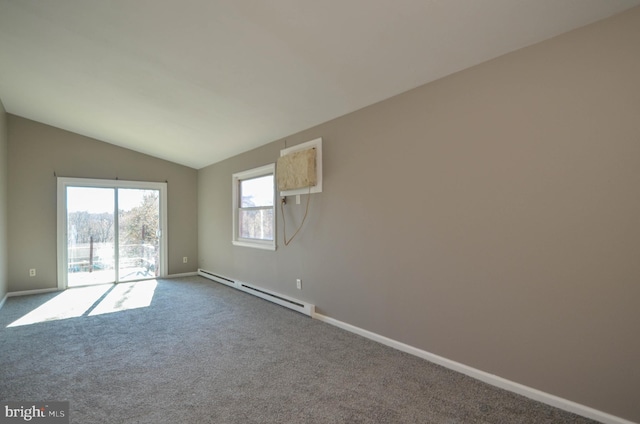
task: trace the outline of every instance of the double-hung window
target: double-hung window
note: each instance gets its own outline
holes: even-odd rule
[[[232,241],[234,245],[274,250],[276,249],[275,232],[275,191],[274,182],[275,164],[270,164],[258,168],[234,174],[232,178],[233,208],[233,236]]]

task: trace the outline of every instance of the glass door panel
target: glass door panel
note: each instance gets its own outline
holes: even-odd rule
[[[114,249],[115,243],[114,237],[115,231],[114,213],[115,207],[115,192],[112,188],[76,187],[67,187],[67,282],[69,287],[83,285],[116,282]]]
[[[119,264],[118,271],[118,281],[126,281],[153,278],[159,275],[160,245],[160,191],[152,189],[118,188],[118,259]]]

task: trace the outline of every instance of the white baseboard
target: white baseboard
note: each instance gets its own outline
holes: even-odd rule
[[[573,413],[607,424],[636,424],[632,422],[575,402],[526,386],[437,355],[400,342],[321,314],[315,313],[313,318],[399,350],[405,352],[492,385],[563,410]]]
[[[199,274],[195,271],[193,272],[182,273],[176,274],[171,274],[166,276],[161,278],[176,278],[187,277],[196,276]]]
[[[1,309],[8,297],[8,294],[5,294],[3,298],[0,301],[0,309]]]
[[[29,295],[47,293],[51,292],[60,291],[57,287],[56,288],[38,289],[19,291],[11,292],[7,293],[7,297],[11,297]]]

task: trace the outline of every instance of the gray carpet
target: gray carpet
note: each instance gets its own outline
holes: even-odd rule
[[[72,423],[368,423],[588,423],[594,422],[499,389],[249,295],[199,277],[159,280],[150,306],[92,316],[95,306],[81,316],[19,326],[7,327],[25,314],[59,295],[55,293],[9,298],[0,312],[0,400],[28,401],[69,400]]]

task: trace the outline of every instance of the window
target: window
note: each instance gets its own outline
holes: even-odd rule
[[[234,245],[274,250],[276,249],[275,238],[275,197],[274,178],[275,164],[270,164],[262,167],[234,174],[232,178],[233,185],[232,189],[233,197],[233,236],[232,241]]]

